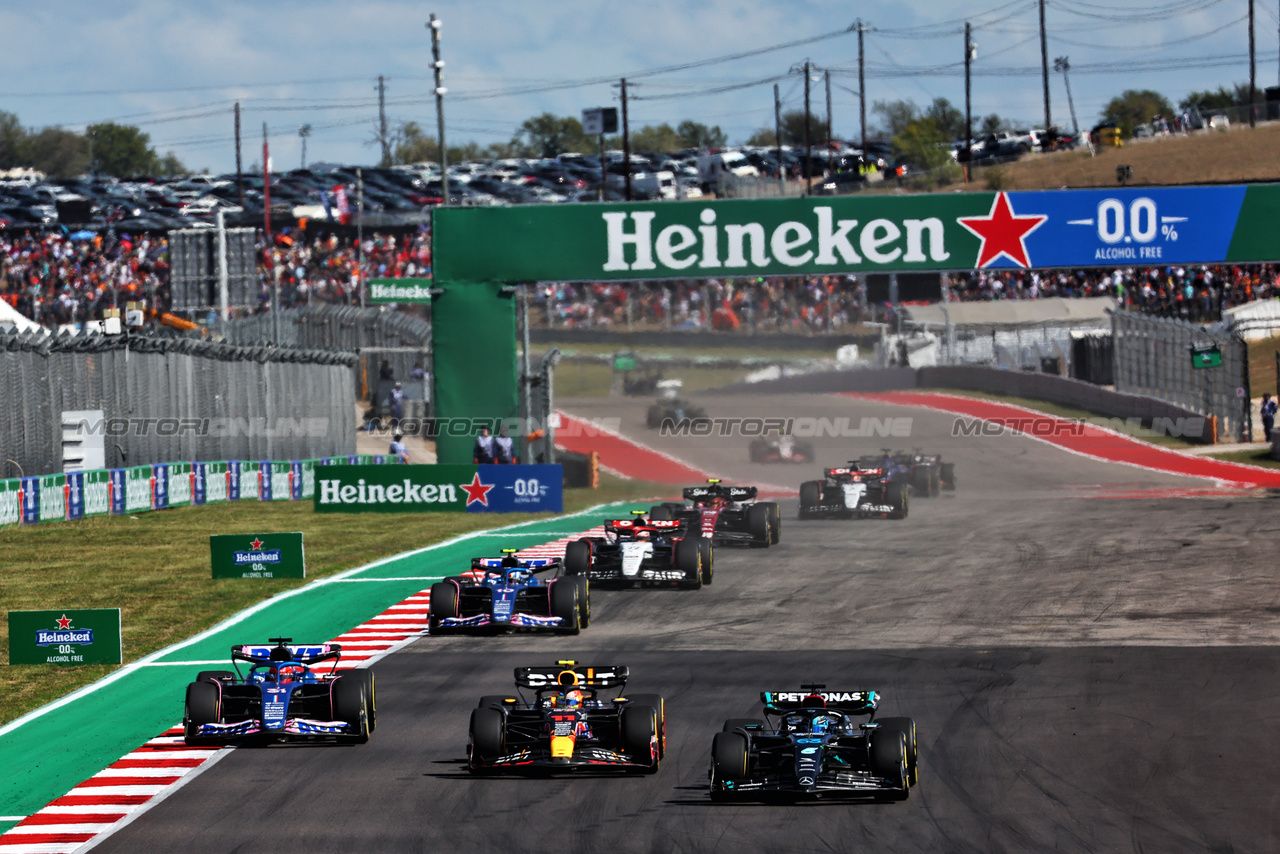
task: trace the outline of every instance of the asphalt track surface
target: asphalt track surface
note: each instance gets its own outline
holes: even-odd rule
[[[958,492],[912,503],[907,521],[795,521],[795,503],[785,503],[782,542],[771,550],[718,550],[715,583],[700,591],[594,591],[592,626],[578,637],[427,638],[379,662],[379,728],[367,746],[239,749],[100,846],[96,851],[494,851],[1032,851],[1239,852],[1280,850],[1280,793],[1273,776],[1280,733],[1280,599],[1274,544],[1278,504],[1266,494],[1172,497],[1210,484],[1068,454],[1022,436],[952,437],[952,415],[832,397],[707,398],[712,415],[912,417],[912,439],[819,439],[817,466],[753,466],[742,438],[661,438],[642,427],[644,402],[582,401],[566,406],[578,415],[623,417],[624,432],[737,481],[795,486],[820,468],[886,445],[923,446],[957,462]],[[712,805],[705,791],[710,740],[724,718],[754,715],[761,689],[790,689],[812,679],[836,688],[876,688],[884,694],[882,713],[914,715],[920,731],[921,779],[907,802],[892,804]],[[565,658],[632,667],[632,689],[666,695],[668,756],[655,776],[470,779],[463,766],[468,715],[479,695],[509,690],[513,667]]]

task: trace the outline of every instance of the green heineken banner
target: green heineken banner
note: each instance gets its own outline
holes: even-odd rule
[[[66,477],[63,473],[54,475],[46,475],[39,477],[38,500],[38,518],[40,522],[53,521],[61,521],[66,519]]]
[[[292,496],[290,478],[291,466],[290,462],[262,462],[264,469],[269,469],[270,487],[270,499],[274,501],[290,500]],[[264,470],[264,479],[268,477],[268,473]]]
[[[186,506],[192,504],[192,463],[168,463],[167,468],[167,507],[173,507]]]
[[[1221,367],[1222,363],[1222,358],[1219,346],[1215,345],[1201,347],[1191,347],[1191,360],[1193,369],[1201,369],[1215,367]]]
[[[430,290],[433,283],[433,279],[415,278],[400,278],[396,279],[369,279],[368,302],[373,303],[425,303],[431,300]]]
[[[210,535],[211,574],[214,579],[231,578],[305,578],[305,563],[302,532],[280,533]]]
[[[105,515],[110,512],[110,472],[106,470],[93,470],[84,472],[83,501],[83,516]]]
[[[1233,186],[967,193],[581,205],[439,208],[434,216],[434,274],[440,282],[507,282],[715,277],[992,268],[1029,268],[1268,261],[1280,259],[1280,232],[1271,226],[1280,214],[1280,185]]]
[[[19,524],[22,518],[21,480],[17,478],[0,481],[0,526]]]
[[[260,463],[256,461],[241,461],[239,465],[239,472],[237,500],[259,500],[261,496],[260,490],[261,480]]]
[[[44,664],[65,665],[98,664],[118,664],[122,662],[121,613],[119,609],[78,609],[72,610],[8,611],[9,645],[9,664],[14,665]]]

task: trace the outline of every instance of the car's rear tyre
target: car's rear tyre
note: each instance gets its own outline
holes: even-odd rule
[[[821,496],[822,490],[821,483],[814,481],[801,483],[799,493],[799,518],[808,518],[813,508],[821,504]]]
[[[458,611],[459,590],[455,583],[443,580],[432,585],[430,592],[428,619],[428,630],[433,633],[438,630],[443,619],[457,617]]]
[[[590,625],[591,615],[589,579],[585,576],[577,576],[573,579],[578,588],[578,595],[580,619],[580,626],[585,629]]]
[[[635,694],[629,696],[634,706],[647,706],[653,708],[657,715],[656,720],[657,728],[659,757],[665,756],[666,740],[665,709],[665,700],[660,694]]]
[[[220,722],[221,689],[210,681],[197,681],[188,685],[186,695],[184,719],[184,741],[188,743],[198,742],[199,738],[196,733],[201,725]]]
[[[749,446],[749,458],[752,463],[762,462],[768,451],[768,443],[760,439],[753,439]]]
[[[940,495],[941,489],[941,481],[939,468],[936,466],[930,466],[928,470],[929,472],[929,491],[928,493],[930,497],[936,497]]]
[[[630,704],[621,711],[621,738],[624,749],[636,760],[645,767],[645,773],[655,773],[658,769],[661,757],[658,748],[658,711],[650,706]]]
[[[674,515],[670,507],[663,505],[653,505],[650,509],[648,518],[652,521],[670,521],[674,519]]]
[[[942,463],[940,467],[940,477],[943,490],[952,491],[956,490],[955,469],[955,463]]]
[[[500,710],[489,708],[477,708],[472,711],[469,728],[471,750],[468,769],[475,773],[480,771],[479,760],[493,760],[503,755],[505,751],[505,718]]]
[[[576,583],[568,579],[560,579],[552,582],[549,594],[551,616],[560,617],[562,621],[560,628],[562,632],[575,635],[581,631],[581,617],[580,604],[578,596],[579,589]]]
[[[890,519],[900,520],[907,518],[909,510],[909,490],[906,484],[901,482],[895,482],[888,485],[885,492],[886,502],[895,509],[888,514]]]
[[[363,681],[345,674],[335,680],[331,689],[333,719],[343,721],[355,730],[349,737],[357,743],[365,743],[369,738],[368,702]]]
[[[363,684],[365,691],[367,707],[368,728],[370,735],[376,728],[376,687],[374,671],[367,669],[355,669],[347,672],[343,678],[358,678]]]
[[[592,551],[590,543],[584,540],[576,540],[567,544],[565,552],[564,564],[566,575],[587,576],[590,570]]]
[[[768,508],[760,504],[754,504],[747,508],[745,518],[748,531],[752,536],[751,546],[755,548],[766,548],[771,544],[772,538],[770,522],[770,514]]]
[[[722,728],[722,732],[733,732],[739,728],[755,726],[764,726],[764,721],[757,719],[748,719],[738,718],[736,719],[727,719]]]
[[[235,675],[232,671],[219,670],[199,671],[195,680],[197,682],[214,682],[223,683],[235,680]]]
[[[712,765],[714,777],[721,782],[742,783],[748,781],[748,740],[743,734],[736,732],[721,732],[714,735],[712,749]]]
[[[771,537],[770,541],[771,545],[778,543],[780,538],[781,524],[781,515],[779,505],[775,502],[764,502],[763,505],[768,509],[769,513],[770,533]]]
[[[878,731],[897,731],[903,733],[906,752],[906,759],[909,785],[915,785],[918,780],[918,748],[916,724],[911,717],[887,717],[875,720],[879,725]]]
[[[691,538],[687,537],[676,542],[674,552],[675,568],[686,575],[680,585],[693,589],[699,589],[702,585],[702,570],[700,538]]]
[[[646,424],[650,429],[655,429],[659,427],[661,423],[663,414],[661,406],[655,405],[651,405],[647,411]]]
[[[700,545],[701,577],[702,585],[710,585],[713,581],[713,575],[714,553],[711,539],[707,538],[702,538],[698,540]]]
[[[906,737],[902,732],[896,729],[888,730],[878,729],[872,733],[870,740],[870,762],[872,772],[878,777],[884,778],[895,791],[888,792],[880,796],[883,800],[904,800],[909,796],[908,779]]]

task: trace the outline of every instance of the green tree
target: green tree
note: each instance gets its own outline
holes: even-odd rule
[[[529,119],[523,122],[514,140],[521,143],[537,157],[550,158],[566,152],[587,152],[592,150],[594,141],[587,139],[580,121],[572,117],[558,117],[549,112]]]
[[[722,148],[727,144],[727,136],[718,125],[709,127],[703,124],[690,120],[685,120],[678,125],[675,132],[679,138],[680,145],[676,148],[695,148],[699,149]]]
[[[805,140],[805,112],[800,110],[783,113],[782,118],[782,130],[784,143],[803,146]],[[809,118],[809,140],[812,145],[822,144],[827,138],[827,126],[821,117],[811,111]]]
[[[762,128],[755,131],[748,139],[746,143],[748,146],[769,147],[775,147],[777,144],[777,136],[773,128]]]
[[[1241,105],[1246,105],[1249,101],[1249,88],[1247,83],[1238,83],[1231,89],[1221,86],[1216,90],[1192,91],[1180,101],[1178,106],[1182,110],[1194,109],[1204,112],[1226,109]],[[1261,90],[1258,97],[1261,98]]]
[[[631,149],[636,152],[672,152],[684,146],[681,139],[669,124],[664,123],[657,126],[646,126],[631,134]]]
[[[93,168],[95,172],[123,178],[127,177],[153,174],[159,158],[149,145],[150,136],[136,127],[107,122],[91,125],[85,130],[92,147]]]
[[[58,127],[48,127],[28,136],[28,140],[26,164],[55,178],[69,178],[81,176],[88,172],[92,159],[89,140],[84,136]]]
[[[0,170],[5,170],[26,165],[28,160],[28,135],[15,114],[0,111]]]
[[[1125,90],[1122,94],[1112,99],[1103,111],[1102,118],[1104,122],[1115,122],[1126,138],[1132,135],[1135,126],[1149,122],[1156,115],[1171,116],[1174,111],[1169,101],[1162,95],[1151,90]]]
[[[883,130],[884,134],[890,137],[897,137],[912,123],[918,120],[921,116],[919,108],[910,100],[898,100],[896,101],[874,101],[872,108],[873,114],[879,115],[884,124]]]
[[[938,131],[949,139],[958,139],[966,134],[966,126],[964,112],[951,104],[947,98],[938,97],[934,99],[928,108],[924,110],[922,117],[933,121]]]
[[[436,137],[426,135],[418,123],[410,121],[400,124],[392,133],[391,145],[394,163],[401,164],[428,162],[438,162],[440,150]]]
[[[175,177],[190,174],[190,170],[184,165],[173,151],[167,153],[162,157],[157,157],[155,162],[154,173],[161,177]]]
[[[893,137],[892,145],[896,155],[904,158],[912,165],[924,171],[944,165],[951,160],[947,147],[952,137],[942,131],[935,120],[928,118],[919,118],[905,125],[898,134]]]
[[[993,113],[982,118],[980,128],[975,130],[975,133],[988,134],[992,134],[1005,129],[1009,125],[998,115]]]

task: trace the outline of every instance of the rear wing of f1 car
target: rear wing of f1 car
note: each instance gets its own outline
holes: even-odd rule
[[[536,667],[521,667],[515,669],[515,682],[519,688],[538,689],[557,687],[612,688],[625,686],[630,670],[624,666],[593,666],[581,665],[573,661],[558,661],[555,665]]]
[[[741,502],[753,500],[757,497],[758,488],[753,486],[730,486],[716,483],[706,485],[683,488],[682,495],[685,500],[694,502],[703,501],[716,497],[721,497],[734,502]]]
[[[856,481],[864,479],[872,480],[883,476],[884,470],[880,468],[869,468],[856,465],[846,467],[824,469],[824,476],[829,479],[836,480],[847,478]]]
[[[530,570],[536,573],[557,569],[562,565],[562,558],[545,558],[519,559],[512,563],[510,558],[502,557],[481,557],[471,559],[471,569],[503,568],[522,569]]]
[[[803,709],[826,708],[848,714],[870,714],[877,709],[880,697],[876,690],[862,691],[827,690],[825,685],[803,685],[800,691],[766,691],[761,693],[761,699],[765,707],[764,711],[769,714],[784,714],[790,711]]]
[[[242,661],[254,664],[268,664],[274,662],[295,661],[306,666],[328,660],[338,660],[341,656],[341,645],[332,643],[305,645],[293,645],[288,638],[272,638],[268,640],[275,645],[233,645],[231,652],[232,661]]]
[[[668,532],[679,530],[683,524],[677,520],[654,520],[618,519],[605,521],[604,526],[605,530],[617,533],[632,533],[643,530],[664,534]]]

